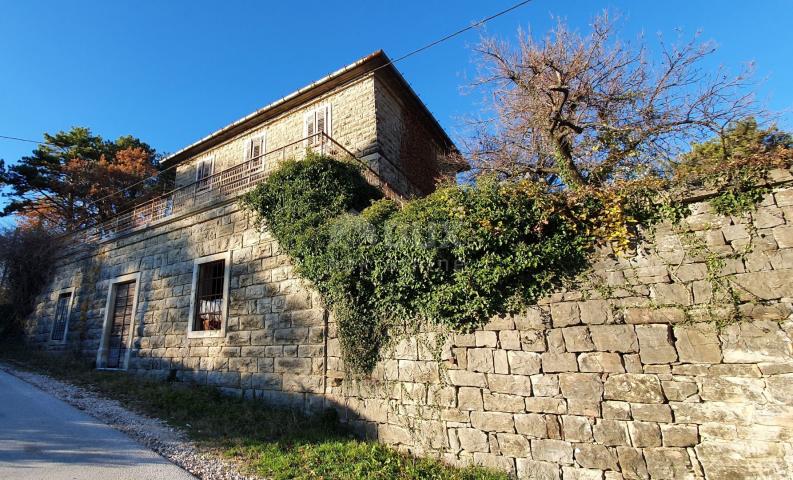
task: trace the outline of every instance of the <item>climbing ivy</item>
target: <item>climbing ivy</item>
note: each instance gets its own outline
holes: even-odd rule
[[[424,198],[413,200],[400,208],[367,186],[355,165],[313,155],[304,160],[286,162],[262,184],[244,197],[243,204],[255,211],[294,260],[300,274],[314,283],[335,315],[345,364],[354,372],[367,372],[377,363],[382,347],[390,342],[394,329],[403,329],[411,320],[443,325],[458,331],[471,331],[495,314],[513,312],[536,300],[585,267],[592,241],[560,196],[539,194],[528,182],[503,184],[487,178],[472,186],[447,186]]]

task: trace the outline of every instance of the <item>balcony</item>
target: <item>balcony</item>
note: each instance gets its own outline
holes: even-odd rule
[[[163,195],[140,204],[122,213],[107,221],[74,233],[72,238],[78,242],[87,243],[101,242],[128,233],[147,228],[169,219],[174,219],[216,204],[233,199],[250,190],[265,179],[283,160],[291,158],[301,158],[309,150],[341,160],[355,161],[361,164],[363,177],[372,185],[382,190],[385,196],[401,203],[405,198],[367,165],[359,160],[348,150],[325,133],[319,133],[264,153],[257,157],[190,184],[175,189]]]

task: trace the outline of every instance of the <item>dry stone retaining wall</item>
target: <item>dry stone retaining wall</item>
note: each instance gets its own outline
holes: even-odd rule
[[[793,478],[793,189],[784,188],[767,197],[758,210],[745,219],[717,216],[706,203],[694,204],[684,230],[662,225],[637,257],[627,258],[603,255],[582,288],[555,294],[524,314],[495,319],[473,334],[455,335],[438,350],[434,333],[419,334],[398,343],[365,382],[344,379],[337,339],[328,340],[328,397],[347,406],[347,420],[380,440],[422,454],[440,455],[451,463],[474,463],[504,469],[522,478],[577,479]],[[740,313],[740,321],[732,318],[733,307]]]

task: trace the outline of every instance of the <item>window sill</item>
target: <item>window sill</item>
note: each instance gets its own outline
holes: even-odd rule
[[[218,330],[196,331],[191,330],[187,332],[187,338],[217,338],[225,336],[225,331],[222,329]]]

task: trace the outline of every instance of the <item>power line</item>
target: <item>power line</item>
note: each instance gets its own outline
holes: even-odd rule
[[[1,135],[0,136],[1,139],[11,140],[30,143],[55,147],[64,150],[64,147],[57,145],[51,143],[28,139],[17,137]]]
[[[533,0],[524,0],[506,9],[478,21],[430,43],[407,53],[395,59],[389,61],[389,62],[374,69],[373,72],[403,60],[438,45],[463,33],[483,25],[489,21],[506,14],[523,6],[531,2]],[[171,169],[179,164],[175,164],[167,168],[148,178],[142,180],[130,186],[89,203],[88,205],[92,205],[100,201],[123,192],[154,178]]]
[[[456,31],[402,55],[372,70],[373,72],[394,64],[422,52],[434,47],[459,35],[483,25],[489,21],[504,15],[517,9],[531,2],[533,0],[523,0],[503,10],[482,19]],[[90,202],[83,206],[95,205],[99,202],[122,193],[155,178],[168,171],[178,166],[180,164],[175,164],[163,170],[162,170],[151,176],[143,179],[129,186]],[[0,135],[0,138],[37,144],[51,146],[65,150],[64,148],[50,143],[10,136]]]
[[[483,25],[489,21],[515,10],[531,2],[533,0],[524,0],[506,9],[482,19],[470,25],[445,36],[407,53],[380,66],[373,70],[374,71],[384,68],[390,65],[394,64],[433,47],[457,36],[468,31]]]

